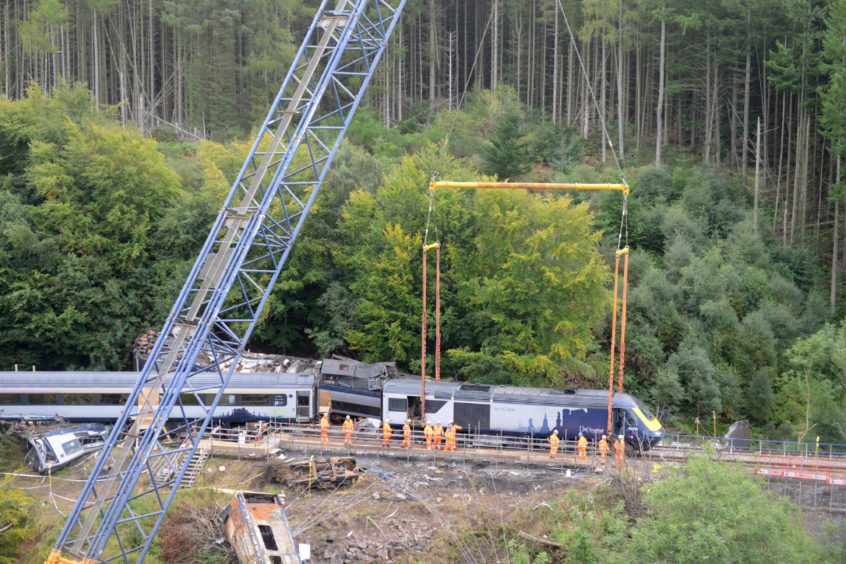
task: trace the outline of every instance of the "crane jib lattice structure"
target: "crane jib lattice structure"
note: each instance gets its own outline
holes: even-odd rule
[[[239,174],[144,367],[134,389],[60,535],[49,562],[144,560],[241,354],[252,333],[334,157],[404,7],[406,0],[323,0]],[[174,435],[187,436],[180,444],[168,444],[162,431],[171,414],[182,417]],[[181,404],[185,395],[204,408],[205,418],[189,421]],[[206,400],[208,390],[216,390],[213,401]],[[212,386],[208,384],[208,374],[217,376]]]

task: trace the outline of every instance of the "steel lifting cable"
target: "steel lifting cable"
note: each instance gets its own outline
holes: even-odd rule
[[[623,257],[622,309],[620,323],[620,338],[618,391],[622,394],[624,378],[624,366],[627,296],[629,251],[628,240],[627,203],[628,194],[624,192],[624,198],[621,223],[615,256],[614,295],[613,300],[612,329],[610,357],[608,411],[608,431],[613,432],[612,417],[614,378],[614,366],[616,338],[616,325],[618,302],[618,285],[620,257]],[[623,184],[627,184],[616,150],[608,132],[605,117],[599,106],[565,10],[561,0],[555,0],[561,13],[582,73],[585,79],[586,87],[598,115],[603,136],[603,143],[607,142],[616,166]],[[625,234],[625,246],[620,246]]]
[[[620,254],[615,252],[614,288],[612,318],[612,324],[610,362],[608,396],[608,408],[607,429],[609,433],[613,431],[612,420],[613,390],[615,366],[615,359],[617,311],[617,302],[618,290],[619,272]]]
[[[628,240],[628,216],[627,203],[628,195],[624,194],[623,208],[615,253],[614,286],[613,296],[612,327],[609,362],[608,408],[607,427],[609,434],[613,432],[612,414],[613,404],[616,344],[618,300],[619,292],[619,277],[620,257],[623,256],[622,309],[620,323],[619,368],[618,391],[623,392],[625,358],[625,348],[628,272],[629,251]]]
[[[568,32],[572,46],[576,55],[580,68],[585,79],[586,86],[598,115],[605,143],[607,141],[619,172],[621,180],[626,184],[626,180],[612,141],[608,132],[605,117],[600,109],[586,69],[568,19],[561,0],[556,0]]]
[[[421,415],[425,421],[425,399],[427,319],[427,252],[434,249],[436,253],[435,323],[436,327],[435,360],[435,380],[440,382],[440,350],[441,346],[440,313],[440,245],[435,208],[434,192],[430,191],[428,214],[422,252],[422,275],[423,279],[422,290],[421,357]],[[456,105],[455,113],[440,149],[444,155],[457,122],[457,114],[465,101],[471,79],[474,75],[482,52],[482,48],[493,18],[492,12],[484,29],[461,95]],[[434,227],[435,242],[430,244],[428,239],[430,224]],[[430,184],[436,180],[439,173],[434,171],[431,178]]]

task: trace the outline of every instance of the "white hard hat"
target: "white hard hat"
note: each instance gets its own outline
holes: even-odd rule
[[[431,421],[427,421],[427,425],[431,425]]]
[[[619,440],[623,440],[624,438],[624,436],[623,435],[619,435],[618,438]]]
[[[411,423],[411,419],[406,419],[406,423]]]
[[[558,430],[557,429],[553,431],[554,432],[552,433],[557,435],[558,434]]]
[[[346,415],[346,419],[350,419],[350,415]]]
[[[602,439],[606,439],[607,438],[606,435],[603,434],[602,437]]]

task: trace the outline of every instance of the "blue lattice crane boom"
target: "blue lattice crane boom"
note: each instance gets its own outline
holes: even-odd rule
[[[403,10],[405,0],[323,0],[252,147],[127,402],[58,539],[49,562],[142,561],[147,554],[231,375],[283,268],[332,161]],[[188,437],[178,446],[168,445],[161,432],[172,413],[182,414],[180,428],[170,430]],[[190,421],[182,408],[182,398],[187,394],[204,409],[204,418]],[[216,375],[214,385],[200,385],[194,375]],[[216,391],[211,402],[207,392]]]

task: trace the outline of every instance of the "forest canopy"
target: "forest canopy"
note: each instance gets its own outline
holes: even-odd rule
[[[715,412],[722,422],[747,417],[761,435],[846,440],[846,369],[841,361],[843,242],[841,159],[845,146],[846,1],[650,2],[411,1],[250,345],[259,350],[313,356],[342,353],[368,360],[396,360],[404,370],[419,371],[420,251],[427,225],[427,184],[433,173],[452,179],[504,178],[591,182],[627,180],[632,189],[626,237],[631,253],[626,365],[626,387],[656,406],[663,421],[676,424]],[[131,341],[142,330],[161,326],[202,242],[315,8],[315,2],[11,0],[0,8],[2,62],[0,112],[0,368],[35,365],[42,369],[129,369]],[[553,386],[602,386],[608,367],[612,273],[622,205],[618,194],[473,193],[438,193],[430,227],[437,227],[442,247],[444,374],[477,381]]]

